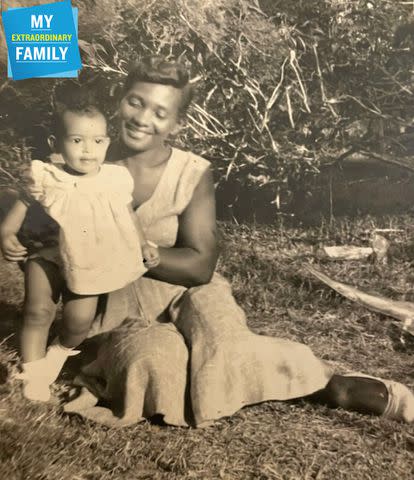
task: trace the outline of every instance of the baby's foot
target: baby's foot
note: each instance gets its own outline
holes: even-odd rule
[[[50,399],[50,391],[49,386],[50,385],[35,381],[24,381],[23,386],[23,393],[24,397],[32,401],[48,402]]]
[[[49,384],[54,383],[58,377],[68,357],[76,355],[80,353],[80,351],[69,348],[62,346],[57,338],[49,347],[46,354],[45,359],[45,375],[47,376]]]
[[[50,392],[48,379],[45,375],[44,364],[45,366],[45,358],[44,358],[31,362],[23,363],[22,366],[23,372],[15,376],[15,378],[23,380],[23,393],[24,397],[30,400],[35,401],[47,402],[50,398]]]

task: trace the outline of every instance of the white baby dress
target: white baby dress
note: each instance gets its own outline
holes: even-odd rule
[[[127,169],[122,166],[107,164],[101,165],[99,172],[93,176],[77,176],[67,173],[61,165],[34,160],[31,164],[31,179],[30,192],[33,198],[41,204],[49,215],[59,224],[59,248],[64,277],[68,288],[76,294],[93,295],[109,292],[119,289],[135,280],[145,272],[139,239],[129,208],[132,201],[133,180]]]

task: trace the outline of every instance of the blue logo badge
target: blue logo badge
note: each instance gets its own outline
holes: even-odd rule
[[[15,80],[40,77],[77,77],[78,71],[82,66],[79,51],[77,33],[77,8],[72,8],[69,1],[59,2],[31,7],[15,8],[3,12],[3,21],[8,51],[8,74]]]

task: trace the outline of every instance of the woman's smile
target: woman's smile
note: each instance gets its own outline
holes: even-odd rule
[[[132,138],[139,139],[145,138],[148,136],[152,135],[152,132],[150,132],[137,125],[132,122],[128,122],[124,125],[128,133]]]

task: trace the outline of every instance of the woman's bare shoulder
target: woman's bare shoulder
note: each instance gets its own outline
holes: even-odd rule
[[[211,162],[207,160],[203,157],[195,153],[177,148],[173,147],[173,152],[176,158],[182,161],[180,162],[186,163],[194,168],[198,168],[204,170],[208,169],[211,164]]]

